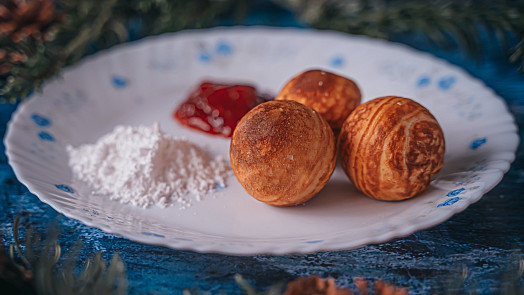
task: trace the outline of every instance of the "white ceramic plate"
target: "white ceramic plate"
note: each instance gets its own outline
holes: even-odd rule
[[[517,128],[504,102],[485,86],[459,69],[433,57],[396,44],[331,32],[294,29],[260,28],[219,28],[210,30],[190,31],[150,38],[101,52],[64,71],[62,77],[47,83],[41,92],[20,106],[9,125],[5,141],[8,158],[19,180],[43,201],[65,215],[110,233],[115,233],[136,241],[182,249],[240,255],[302,253],[326,250],[349,249],[411,234],[415,231],[439,224],[478,200],[501,180],[514,158],[518,143]],[[246,82],[256,85],[260,90],[275,94],[293,76],[309,68],[322,68],[354,79],[361,88],[364,101],[384,95],[395,95],[413,98],[428,108],[443,126],[447,148],[444,167],[429,189],[418,197],[403,202],[383,202],[370,199],[357,192],[339,166],[325,188],[307,204],[290,208],[275,208],[256,201],[245,192],[233,175],[229,179],[227,188],[183,210],[178,207],[141,209],[89,194],[89,190],[74,182],[64,146],[95,142],[97,138],[111,131],[116,124],[150,125],[157,120],[167,133],[186,137],[217,155],[228,156],[229,140],[193,131],[178,124],[171,117],[172,111],[201,80],[208,78],[219,81]]]

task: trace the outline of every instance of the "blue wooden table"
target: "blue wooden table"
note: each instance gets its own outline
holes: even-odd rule
[[[239,294],[243,293],[234,280],[234,274],[240,274],[258,290],[263,290],[273,284],[315,274],[325,277],[333,277],[340,286],[350,286],[354,277],[363,277],[371,280],[382,279],[399,286],[409,287],[411,294],[427,294],[443,285],[450,278],[457,278],[456,269],[466,265],[468,272],[464,287],[486,295],[499,287],[501,276],[506,268],[512,249],[524,249],[524,146],[520,144],[515,162],[500,184],[465,211],[437,226],[383,244],[366,246],[355,250],[316,253],[304,255],[271,256],[267,255],[241,257],[173,250],[163,247],[140,244],[87,226],[59,214],[30,193],[15,177],[4,154],[3,142],[0,146],[0,230],[6,245],[13,242],[11,227],[16,216],[21,213],[23,226],[32,225],[35,229],[43,232],[50,222],[57,220],[62,229],[61,244],[66,252],[76,240],[83,240],[86,246],[82,258],[99,250],[108,261],[114,253],[118,252],[126,264],[130,293],[181,294],[186,287],[217,293]],[[473,76],[483,81],[505,100],[519,127],[521,138],[524,127],[524,74],[518,74],[516,65],[508,64],[502,52],[486,37],[485,55],[479,60],[467,58],[458,49],[444,50],[436,48],[418,36],[399,36],[396,40],[421,50],[429,52],[463,68]],[[15,105],[0,105],[0,137],[4,137],[7,123],[16,109]],[[252,22],[268,24],[267,17],[263,16]]]

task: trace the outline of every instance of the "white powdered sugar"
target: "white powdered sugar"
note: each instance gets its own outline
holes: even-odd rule
[[[183,208],[190,206],[192,200],[200,200],[202,196],[215,190],[217,186],[225,187],[227,177],[231,170],[226,160],[222,157],[211,159],[203,149],[185,139],[170,136],[162,132],[158,123],[150,127],[146,126],[133,127],[129,126],[118,126],[110,133],[102,137],[95,144],[86,144],[76,147],[68,146],[69,164],[73,172],[78,179],[87,183],[93,188],[95,193],[107,195],[112,199],[142,207],[148,207],[154,205],[165,207],[178,203]]]

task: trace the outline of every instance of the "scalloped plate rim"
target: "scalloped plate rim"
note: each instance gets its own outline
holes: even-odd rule
[[[73,214],[62,208],[51,199],[46,197],[46,193],[34,187],[25,177],[24,173],[17,164],[18,158],[10,143],[14,135],[14,125],[27,111],[33,100],[29,99],[20,104],[8,123],[6,134],[4,138],[5,151],[9,164],[12,168],[18,180],[27,187],[29,191],[58,212],[68,217],[79,221],[89,226],[97,228],[107,233],[116,234],[128,239],[147,244],[163,246],[183,250],[188,250],[206,253],[215,253],[229,255],[254,255],[267,254],[280,255],[296,253],[304,254],[319,251],[331,251],[351,249],[371,244],[383,243],[394,238],[405,237],[417,231],[429,228],[444,222],[454,215],[463,211],[478,200],[500,182],[509,168],[505,170],[499,169],[501,173],[493,185],[474,192],[470,198],[458,205],[446,209],[445,214],[420,224],[410,222],[402,227],[374,236],[370,236],[351,241],[324,244],[320,247],[315,244],[307,245],[303,244],[283,247],[246,248],[242,250],[237,249],[213,248],[212,244],[208,246],[186,241],[161,239],[154,237],[147,237],[120,230],[102,223],[92,221],[87,218]],[[179,35],[190,34],[210,34],[214,32],[237,31],[251,32],[255,30],[285,32],[298,32],[302,34],[323,35],[330,35],[340,39],[347,38],[364,40],[368,42],[374,42],[383,46],[393,46],[441,64],[468,77],[478,83],[495,97],[503,102],[506,112],[512,116],[511,124],[516,127],[514,118],[510,112],[506,103],[490,88],[486,86],[484,82],[472,76],[463,69],[444,60],[436,57],[429,53],[420,51],[406,45],[362,36],[351,35],[333,31],[302,28],[286,28],[261,26],[218,27],[206,29],[187,30],[155,36],[151,36],[138,40],[121,44],[86,57],[72,66],[66,67],[63,71],[72,71],[86,63],[99,57],[129,46],[133,46],[153,40],[164,38],[174,38]],[[517,130],[513,134],[518,141],[513,150],[513,157],[510,161],[503,160],[510,164],[514,161],[519,139]],[[59,78],[55,77],[46,82],[43,87]]]

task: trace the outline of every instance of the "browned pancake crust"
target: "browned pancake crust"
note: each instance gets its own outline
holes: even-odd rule
[[[322,189],[329,179],[335,167],[336,157],[334,135],[329,125],[316,111],[309,107],[293,101],[269,101],[254,108],[243,117],[234,131],[231,142],[230,151],[231,166],[235,175],[241,184],[251,196],[270,205],[281,206],[288,206],[297,204],[307,201]]]
[[[358,190],[372,198],[391,201],[410,198],[424,191],[428,186],[432,178],[442,167],[444,160],[445,144],[443,131],[435,118],[426,108],[412,100],[400,97],[390,96],[375,99],[361,105],[346,119],[339,135],[338,142],[340,161],[343,168]]]
[[[323,116],[335,132],[338,133],[344,121],[348,116],[361,102],[361,93],[357,85],[351,80],[341,76],[328,72],[320,70],[310,70],[300,74],[289,81],[282,89],[275,99],[278,100],[293,100],[309,106],[313,108]]]

